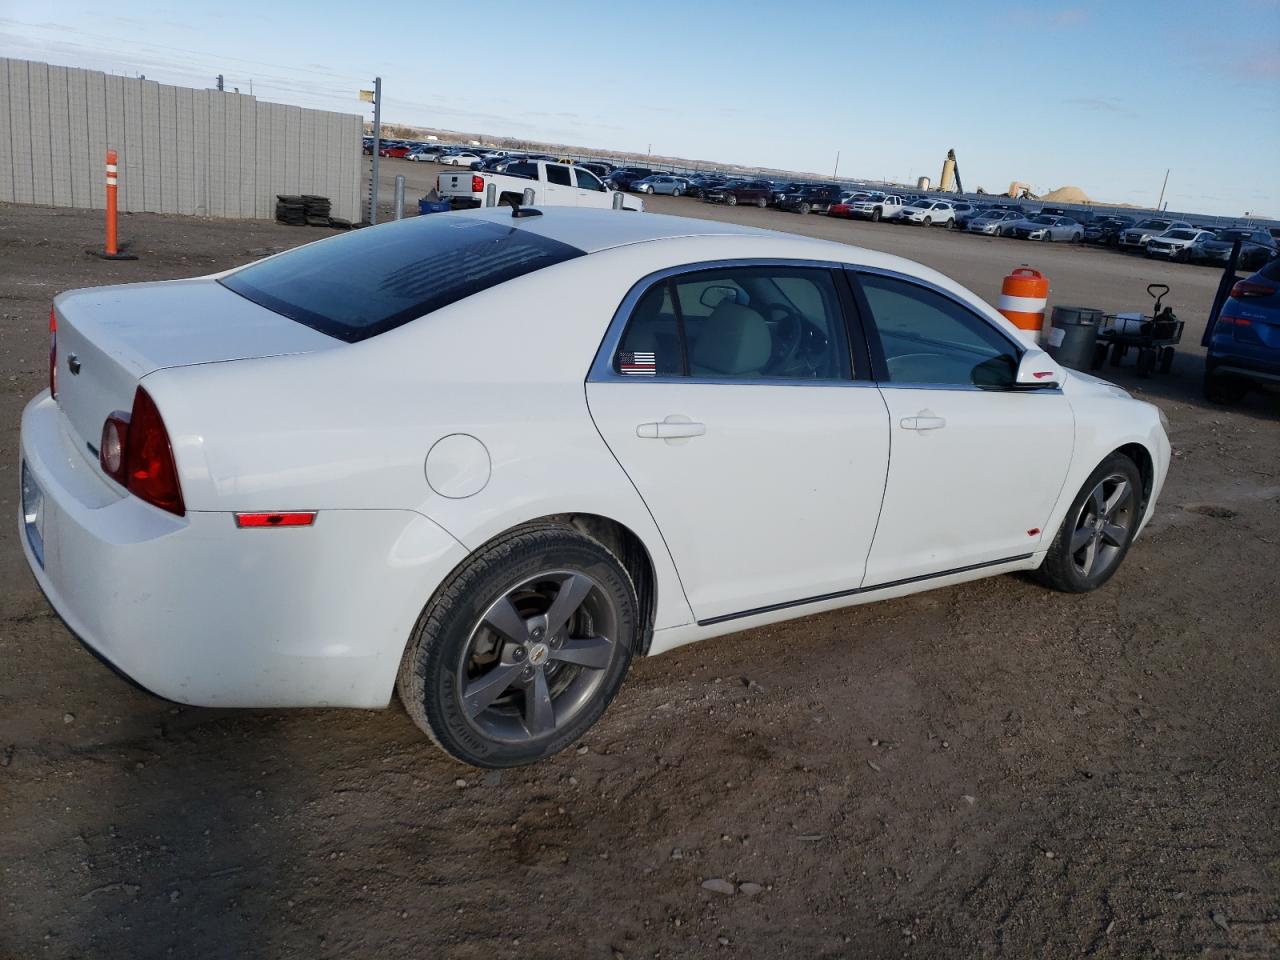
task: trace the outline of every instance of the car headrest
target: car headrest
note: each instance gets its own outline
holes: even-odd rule
[[[765,319],[754,309],[739,304],[726,302],[716,307],[706,321],[694,347],[691,364],[725,375],[739,375],[758,372],[769,359],[772,349],[772,337]]]

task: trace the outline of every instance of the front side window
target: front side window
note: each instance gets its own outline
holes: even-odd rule
[[[824,381],[848,380],[850,368],[841,304],[831,272],[819,268],[741,267],[694,272],[657,282],[641,297],[629,320],[613,362],[614,372],[629,377],[679,376],[732,381],[768,379]]]
[[[1016,346],[990,323],[961,304],[937,291],[897,278],[868,274],[859,278],[883,352],[888,379],[893,383],[1008,388],[1014,383],[1019,358]]]
[[[576,168],[574,172],[578,187],[584,189],[599,191],[605,189],[599,179],[590,172],[581,168]]]

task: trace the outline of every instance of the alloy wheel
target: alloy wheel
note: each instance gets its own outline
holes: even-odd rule
[[[460,702],[467,721],[488,738],[511,744],[547,737],[570,722],[592,701],[617,653],[618,614],[608,593],[593,577],[574,571],[549,571],[520,582],[492,603],[475,625],[465,649],[457,679]]]
[[[1127,545],[1136,517],[1136,493],[1129,479],[1121,474],[1115,473],[1103,478],[1093,489],[1080,508],[1070,540],[1071,561],[1077,573],[1088,579],[1100,578],[1114,565]]]

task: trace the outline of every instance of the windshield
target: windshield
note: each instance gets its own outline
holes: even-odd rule
[[[1056,223],[1057,218],[1052,216],[1046,216],[1043,215],[1035,217],[1032,221],[1037,224],[1051,225]]]
[[[337,236],[322,243],[312,243],[250,265],[219,280],[222,285],[253,302],[318,331],[351,343],[370,338],[508,280],[584,255],[580,249],[501,223],[443,214],[408,219]]]
[[[1157,229],[1162,230],[1167,229],[1170,225],[1171,221],[1163,220],[1148,219],[1141,222],[1136,226],[1141,229]]]
[[[1163,235],[1167,238],[1185,240],[1193,239],[1198,235],[1198,231],[1181,229],[1170,230]]]

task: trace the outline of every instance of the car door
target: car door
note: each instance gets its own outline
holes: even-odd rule
[[[554,163],[545,163],[544,168],[546,180],[542,187],[545,199],[541,201],[544,205],[580,206],[579,195],[572,182],[572,168],[566,165]]]
[[[829,266],[758,262],[678,270],[634,290],[618,313],[588,379],[587,400],[596,426],[658,523],[698,622],[707,623],[859,589],[882,500],[890,429],[884,402],[870,378],[863,337],[857,335],[853,373],[845,322],[851,298],[838,269]]]
[[[606,207],[611,205],[612,200],[603,184],[595,174],[590,171],[580,167],[573,167],[573,173],[576,185],[579,191],[587,191],[586,193],[578,192],[578,205],[593,207]]]
[[[1070,464],[1074,440],[1074,416],[1060,389],[1014,390],[1014,376],[1023,347],[1007,332],[947,292],[912,278],[887,272],[860,270],[855,274],[855,292],[861,308],[874,370],[891,419],[891,453],[884,504],[866,572],[867,585],[890,583],[1027,556],[1047,545],[1053,534],[1045,529]]]

